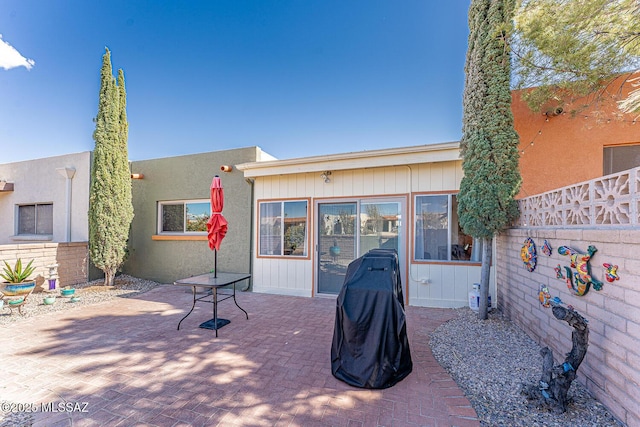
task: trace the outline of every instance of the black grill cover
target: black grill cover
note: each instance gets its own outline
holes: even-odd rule
[[[379,389],[391,387],[404,378],[412,371],[412,363],[406,329],[406,321],[397,253],[393,250],[374,249],[349,264],[343,286],[338,296],[334,332],[331,352],[332,372],[335,377],[351,385],[364,388]]]

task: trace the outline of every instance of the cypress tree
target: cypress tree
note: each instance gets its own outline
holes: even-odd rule
[[[518,136],[514,128],[511,107],[510,78],[510,58],[508,42],[514,5],[512,0],[472,0],[469,11],[469,25],[470,31],[465,69],[466,78],[463,99],[463,124],[461,144],[462,165],[464,173],[458,198],[458,212],[461,225],[465,233],[482,240],[483,246],[479,319],[486,319],[488,315],[488,292],[493,238],[498,232],[511,224],[519,215],[518,207],[514,198],[519,190],[521,179],[518,167]]]
[[[126,95],[123,70],[119,69],[117,85],[112,73],[110,51],[106,48],[101,69],[101,82],[97,116],[95,120],[96,126],[93,135],[95,146],[93,156],[89,205],[89,248],[91,260],[105,275],[104,285],[113,285],[116,273],[125,259],[130,226],[133,218],[133,211],[127,142],[128,136],[128,125],[126,113]]]

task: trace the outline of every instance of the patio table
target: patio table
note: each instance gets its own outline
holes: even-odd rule
[[[249,273],[223,273],[221,272],[216,275],[213,273],[209,273],[178,280],[173,283],[177,286],[188,286],[192,288],[193,298],[193,303],[190,311],[182,318],[178,324],[177,329],[180,330],[180,325],[193,311],[197,302],[204,302],[213,304],[213,318],[199,325],[200,328],[211,329],[216,331],[216,337],[218,337],[218,329],[230,323],[230,320],[218,318],[217,309],[218,303],[227,299],[232,298],[236,306],[245,313],[246,317],[248,321],[248,314],[243,308],[238,305],[236,298],[236,284],[251,277]],[[205,295],[197,297],[196,287],[208,289]],[[218,289],[227,286],[232,286],[230,294]],[[219,298],[220,294],[223,298]]]

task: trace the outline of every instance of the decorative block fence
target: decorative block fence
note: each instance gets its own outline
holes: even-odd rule
[[[571,327],[553,317],[551,309],[543,307],[539,301],[540,284],[547,286],[552,297],[558,297],[566,304],[571,305],[589,321],[590,336],[587,354],[578,371],[577,380],[585,384],[595,397],[610,409],[613,414],[629,426],[640,426],[640,314],[640,168],[635,168],[624,172],[581,183],[520,200],[521,216],[517,226],[500,235],[496,240],[497,252],[495,261],[498,293],[498,305],[507,317],[523,329],[542,346],[550,346],[558,363],[563,361],[565,354],[571,350]],[[566,284],[567,266],[572,270],[570,257],[558,253],[559,246],[568,246],[586,254],[589,245],[598,249],[590,261],[592,276],[603,283],[600,292],[592,287],[581,297]],[[533,271],[528,271],[520,255],[525,239],[531,237],[537,246],[537,264]],[[619,279],[612,282],[606,281],[604,263],[618,266]],[[545,240],[553,247],[550,257],[541,250]],[[564,278],[558,278],[556,269],[559,265]]]
[[[58,264],[59,286],[67,286],[86,282],[88,278],[88,242],[73,242],[71,243],[36,243],[20,244],[0,245],[0,265],[5,266],[1,261],[6,260],[12,267],[18,258],[22,259],[23,265],[34,259],[33,265],[36,269],[32,277],[37,276],[37,289],[42,289],[49,272],[48,265]]]

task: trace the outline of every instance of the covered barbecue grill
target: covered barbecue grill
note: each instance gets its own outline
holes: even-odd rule
[[[412,363],[407,335],[402,289],[397,253],[393,250],[374,249],[349,264],[343,286],[338,296],[333,340],[331,351],[332,372],[335,377],[353,386],[365,388],[379,389],[391,387],[404,378],[412,371]]]

